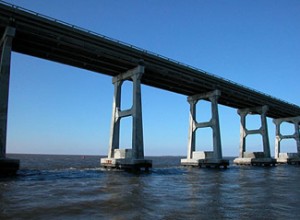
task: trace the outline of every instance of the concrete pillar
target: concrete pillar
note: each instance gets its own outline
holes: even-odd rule
[[[118,113],[120,108],[121,102],[121,87],[123,82],[121,81],[118,81],[114,82],[114,91],[113,102],[112,113],[111,130],[110,135],[108,158],[113,158],[114,156],[114,150],[119,148],[120,128],[120,117],[118,117]]]
[[[6,156],[6,146],[7,126],[8,103],[9,93],[10,68],[11,58],[12,44],[13,38],[15,34],[15,28],[9,27],[7,27],[4,33],[0,42],[0,46],[1,50],[0,59],[0,158],[5,158]]]
[[[279,154],[281,150],[280,148],[282,147],[280,146],[281,140],[281,134],[280,129],[281,125],[281,121],[279,120],[274,119],[273,121],[275,125],[275,153],[274,151],[275,155],[274,154],[276,160],[277,159],[279,158]]]
[[[211,125],[213,132],[213,143],[214,157],[217,159],[221,159],[222,157],[221,140],[221,136],[219,123],[218,104],[218,99],[221,94],[222,93],[217,90],[213,93],[213,95],[209,97],[209,99],[211,102],[211,110],[212,112]]]
[[[135,159],[139,159],[144,157],[143,144],[143,131],[142,118],[141,95],[141,78],[144,71],[144,66],[139,66],[134,69],[128,71],[117,76],[113,78],[114,90],[113,107],[112,114],[111,133],[109,147],[109,151],[108,158],[114,158],[114,150],[119,149],[120,129],[120,123],[121,118],[126,117],[132,116],[132,157]],[[126,110],[121,110],[121,92],[123,81],[131,79],[133,83],[133,104],[131,108]]]
[[[267,123],[266,114],[268,110],[268,106],[263,106],[259,107],[255,107],[251,108],[239,109],[238,112],[241,118],[240,125],[240,141],[239,158],[234,159],[234,163],[239,164],[247,164],[267,166],[271,165],[275,165],[275,160],[271,158]],[[246,152],[246,141],[247,135],[258,134],[262,136],[263,148],[263,152]],[[249,114],[259,114],[261,121],[261,126],[259,129],[249,130],[246,127],[246,116]]]
[[[132,129],[133,127],[132,136],[132,157],[135,159],[143,159],[144,157],[144,150],[143,133],[142,112],[141,90],[141,79],[142,75],[144,72],[144,67],[141,66],[139,69],[139,72],[137,72],[132,76],[133,84],[133,97],[132,116],[133,120],[132,121]]]
[[[218,99],[222,93],[218,90],[214,90],[216,91],[196,95],[188,97],[188,101],[190,105],[189,128],[187,156],[187,159],[182,159],[181,162],[182,165],[211,166],[217,167],[222,166],[227,167],[229,161],[222,159],[221,137],[220,132],[219,120],[218,107]],[[196,145],[195,147],[196,139],[196,130],[199,128],[206,128],[211,127],[213,134],[213,152],[201,152],[203,151],[196,152]],[[208,99],[211,103],[211,109],[212,117],[208,122],[204,122],[198,123],[196,117],[196,106],[197,102],[202,99]]]
[[[188,148],[187,159],[192,159],[192,155],[195,150],[196,150],[195,146],[196,136],[195,138],[196,132],[196,105],[198,101],[194,100],[189,100],[188,98],[188,101],[190,105],[189,126],[188,143]]]
[[[13,39],[15,35],[15,28],[11,27],[7,27],[0,41],[0,177],[4,175],[14,175],[18,171],[20,163],[19,160],[12,159],[6,158],[6,145],[7,129],[8,107],[9,91],[10,69],[11,58],[12,44]]]
[[[108,158],[101,158],[101,165],[105,167],[138,169],[145,168],[146,170],[152,166],[152,161],[148,160],[144,160],[143,128],[142,119],[142,112],[141,89],[141,79],[144,72],[144,66],[142,65],[137,66],[137,67],[119,75],[113,78],[114,90],[113,107],[112,111],[111,134],[110,138],[109,147]],[[132,149],[126,149],[119,150],[120,129],[121,118],[132,116]],[[125,80],[132,80],[133,84],[133,103],[131,108],[126,110],[121,110],[121,89],[122,85]]]
[[[267,119],[266,114],[268,110],[268,108],[267,106],[263,106],[262,111],[260,117],[261,115],[261,120],[262,124],[261,127],[261,132],[263,139],[263,149],[265,157],[269,158],[270,156],[271,158],[270,148],[268,132]]]
[[[297,147],[297,151],[299,158],[300,156],[300,122],[298,122],[298,126],[295,122],[295,134]]]
[[[275,147],[275,160],[276,158],[279,163],[285,163],[290,161],[288,160],[292,160],[296,163],[300,162],[300,137],[299,130],[300,120],[300,116],[296,116],[298,117],[291,117],[283,118],[273,119],[273,121],[276,127]],[[287,152],[284,154],[281,153],[281,141],[284,139],[293,139],[296,141],[297,153],[295,154],[289,153]],[[295,129],[294,133],[290,135],[282,135],[281,132],[281,124],[284,122],[293,123]]]
[[[244,157],[244,153],[246,150],[246,135],[247,137],[246,130],[246,117],[247,113],[245,112],[238,111],[238,113],[240,116],[240,144],[239,157]]]

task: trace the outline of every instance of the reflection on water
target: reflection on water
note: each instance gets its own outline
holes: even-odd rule
[[[99,157],[56,156],[16,155],[21,159],[22,167],[17,178],[0,179],[0,219],[140,219],[297,219],[300,213],[298,206],[300,199],[300,189],[297,185],[300,179],[299,166],[281,166],[266,168],[232,166],[226,170],[184,168],[179,166],[180,157],[160,157],[154,158],[154,167],[151,173],[130,173],[119,171],[107,171],[99,168]]]

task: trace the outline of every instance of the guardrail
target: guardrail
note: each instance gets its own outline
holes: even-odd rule
[[[143,49],[128,43],[106,36],[90,30],[74,25],[71,24],[61,20],[50,17],[51,16],[44,15],[28,9],[0,0],[0,3],[4,5],[8,6],[14,9],[20,10],[45,19],[71,27],[72,29],[77,30],[111,41],[137,50],[143,53],[155,56],[168,61],[185,67],[194,70],[208,75],[215,78],[240,87],[245,89],[259,94],[284,103],[298,108],[299,106],[296,105],[272,96],[270,95],[254,89],[240,84],[224,78],[214,74],[192,66],[175,60],[148,50]]]

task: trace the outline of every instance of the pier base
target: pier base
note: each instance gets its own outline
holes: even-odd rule
[[[20,165],[20,161],[16,159],[2,158],[0,158],[0,176],[15,175],[16,173],[19,169]]]
[[[229,161],[228,160],[218,159],[182,159],[181,161],[181,165],[184,166],[200,167],[200,168],[204,167],[209,168],[222,168],[226,169],[229,165]]]
[[[134,171],[138,171],[142,170],[149,171],[150,168],[152,168],[152,160],[140,159],[133,159],[132,156],[132,149],[115,149],[114,152],[114,158],[101,158],[100,163],[101,163],[101,167],[106,168],[116,169],[120,169]]]
[[[262,152],[244,152],[244,156],[243,157],[235,158],[233,162],[234,164],[239,165],[244,165],[261,166],[275,166],[276,164],[276,159],[271,158],[269,157],[265,157],[264,153]]]
[[[192,159],[181,159],[181,165],[184,166],[202,167],[211,168],[222,168],[222,167],[226,169],[229,164],[229,160],[219,159],[215,159],[214,156],[214,152],[210,151],[194,151],[192,157]]]
[[[139,159],[128,159],[122,158],[124,159],[106,158],[102,158],[101,161],[101,167],[106,168],[116,169],[120,169],[134,171],[141,171],[139,170],[149,171],[150,168],[152,168],[152,162],[151,160]]]
[[[276,159],[277,163],[281,164],[285,164],[288,163],[286,164],[296,165],[300,165],[300,158],[298,154],[299,153],[279,153],[279,157]]]

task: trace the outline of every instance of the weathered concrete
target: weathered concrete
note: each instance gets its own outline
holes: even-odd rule
[[[244,152],[244,157],[235,158],[233,162],[238,165],[245,165],[262,166],[273,166],[276,164],[276,160],[270,157],[266,157],[264,153],[265,152]]]
[[[152,167],[152,162],[151,160],[139,159],[133,159],[132,156],[132,149],[115,149],[114,152],[114,158],[103,158],[101,159],[101,163],[102,167],[109,168],[113,168],[131,170],[138,170],[143,169],[147,171],[148,169]]]
[[[268,110],[268,106],[263,106],[261,107],[247,108],[243,109],[239,109],[238,112],[241,118],[240,135],[240,146],[239,157],[234,159],[234,163],[238,165],[249,165],[266,166],[275,165],[276,161],[275,159],[271,158],[269,141],[267,125],[266,114]],[[253,134],[258,134],[262,136],[263,144],[263,152],[246,152],[246,137]],[[261,128],[254,130],[248,130],[246,127],[246,116],[249,114],[259,114],[261,117]]]
[[[289,117],[285,118],[273,119],[273,121],[276,126],[275,148],[275,159],[276,159],[278,163],[299,164],[300,164],[300,136],[299,132],[300,116],[296,117]],[[284,139],[294,139],[296,142],[297,153],[281,153],[281,141]],[[295,129],[294,134],[289,135],[285,135],[281,134],[281,130],[280,129],[283,122],[293,123]]]
[[[6,147],[7,127],[8,107],[9,91],[10,69],[11,58],[12,44],[13,39],[15,35],[15,28],[11,27],[7,27],[0,41],[0,47],[1,51],[0,58],[0,175],[16,173],[19,168],[19,162],[20,161],[6,158]]]
[[[188,101],[190,105],[190,117],[188,143],[188,147],[187,158],[181,160],[181,164],[185,166],[192,165],[190,166],[195,166],[196,163],[199,166],[209,164],[214,164],[215,166],[222,165],[223,166],[225,160],[222,159],[221,137],[220,132],[219,120],[218,109],[218,99],[222,93],[218,90],[208,93],[200,94],[188,97]],[[205,152],[203,151],[199,152],[195,151],[196,149],[196,130],[199,128],[206,128],[208,127],[212,128],[213,134],[213,151],[209,152]],[[211,103],[211,111],[212,115],[211,119],[207,122],[198,123],[196,119],[196,106],[197,102],[202,99],[209,99]]]
[[[277,163],[282,164],[286,164],[284,163],[291,164],[300,164],[300,158],[298,154],[299,153],[279,153],[278,157],[276,158],[275,158],[277,162]]]
[[[123,158],[101,158],[101,166],[105,168],[121,169],[126,170],[136,171],[143,170],[148,171],[151,167],[152,169],[152,162],[151,160],[141,159],[134,159],[125,157]]]
[[[219,167],[227,168],[228,165],[229,167],[229,162],[228,160],[220,159],[216,159],[213,151],[194,151],[191,159],[182,159],[181,161],[181,165],[186,166],[202,167],[206,167],[221,168]]]
[[[147,169],[152,166],[152,162],[149,160],[144,160],[143,128],[142,121],[142,115],[141,92],[141,78],[144,72],[144,66],[142,65],[137,66],[137,67],[119,75],[113,78],[114,89],[113,108],[112,114],[111,133],[109,147],[108,158],[101,159],[101,166],[105,167],[120,168],[139,168],[137,169],[143,168]],[[119,150],[120,128],[120,122],[121,118],[132,116],[132,149]],[[125,80],[132,80],[133,84],[133,104],[131,108],[126,110],[121,110],[121,89],[122,85]]]

